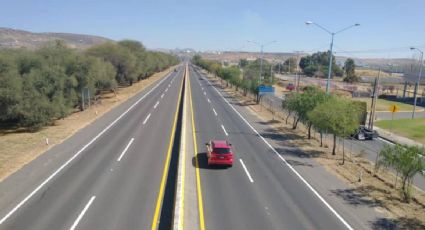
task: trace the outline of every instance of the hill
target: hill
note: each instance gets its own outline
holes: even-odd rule
[[[46,43],[50,41],[59,39],[65,41],[70,47],[78,49],[84,49],[94,45],[100,44],[109,41],[113,41],[110,39],[98,36],[78,34],[64,33],[35,33],[27,31],[8,28],[0,28],[0,48],[21,48],[23,47],[31,49],[36,49],[42,46]]]

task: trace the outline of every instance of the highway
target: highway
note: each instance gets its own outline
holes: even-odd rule
[[[295,172],[262,139],[257,133],[253,131],[224,100],[222,96],[204,79],[191,68],[189,72],[192,92],[197,141],[199,148],[198,155],[202,187],[206,229],[350,229],[351,227],[328,203],[324,204],[324,198],[317,196]],[[231,142],[235,155],[234,166],[230,168],[212,168],[206,166],[205,143],[211,139],[225,139]]]
[[[164,180],[164,172],[167,172],[167,163],[170,153],[170,144],[176,121],[176,114],[183,77],[183,68],[179,67],[177,72],[171,72],[167,77],[144,90],[136,96],[111,111],[61,144],[53,148],[8,178],[0,184],[0,229],[148,229],[156,225],[154,216],[159,214],[162,195],[160,187]]]
[[[167,197],[167,177],[171,155],[174,151],[172,145],[178,122],[177,114],[182,89],[184,68],[180,66],[177,70],[106,114],[62,143],[54,147],[0,183],[0,229],[158,229],[168,229],[160,220],[162,204],[169,203],[172,198]],[[197,151],[195,158],[189,155],[193,168],[198,160],[199,182],[192,188],[198,191],[197,199],[201,199],[198,216],[207,229],[366,229],[365,216],[374,217],[374,213],[369,210],[363,213],[341,204],[337,197],[315,190],[318,186],[330,189],[335,181],[328,178],[315,181],[311,174],[304,178],[305,169],[298,168],[287,162],[285,150],[276,150],[262,135],[264,130],[257,131],[258,124],[251,124],[245,119],[246,113],[224,93],[212,85],[208,80],[189,65],[189,80],[185,84],[190,84],[185,94],[190,96]],[[212,139],[225,139],[232,143],[235,156],[233,168],[207,167],[205,143]],[[185,208],[196,208],[197,202],[185,204]],[[198,229],[196,225],[187,229]]]

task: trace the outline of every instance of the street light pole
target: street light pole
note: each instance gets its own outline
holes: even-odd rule
[[[332,72],[332,59],[333,49],[334,35],[335,35],[351,28],[356,26],[360,26],[361,25],[357,23],[344,28],[336,32],[332,32],[324,27],[314,22],[310,21],[306,21],[305,24],[308,25],[312,25],[312,24],[318,27],[326,32],[331,35],[331,39],[329,55],[330,56],[329,59],[328,76],[326,88],[326,93],[329,93],[331,76]]]
[[[417,48],[413,47],[409,48],[412,50],[416,50],[420,52],[421,54],[420,64],[420,68],[418,78],[416,85],[416,89],[414,95],[414,105],[412,115],[412,119],[416,118],[415,117],[415,113],[417,104],[417,95],[419,91],[420,84],[421,78],[422,73],[423,61],[424,52],[421,50]]]

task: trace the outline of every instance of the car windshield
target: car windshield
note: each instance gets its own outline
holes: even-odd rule
[[[230,149],[228,148],[214,148],[214,153],[219,154],[228,154],[230,153]]]

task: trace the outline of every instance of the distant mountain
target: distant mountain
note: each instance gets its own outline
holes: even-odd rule
[[[94,45],[100,44],[109,41],[113,41],[113,40],[106,38],[98,36],[78,34],[64,33],[35,33],[26,31],[0,27],[0,48],[19,48],[26,47],[24,48],[34,49],[38,48],[50,41],[59,39],[64,41],[72,48],[80,49],[84,49]]]

